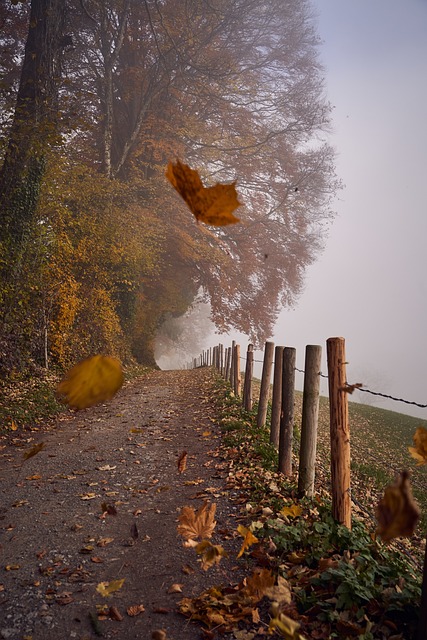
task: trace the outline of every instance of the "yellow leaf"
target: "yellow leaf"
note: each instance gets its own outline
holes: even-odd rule
[[[107,356],[96,355],[88,358],[82,361],[73,367],[59,384],[57,388],[57,395],[60,400],[72,408],[79,409],[83,409],[105,401],[111,399],[123,384],[124,379],[121,364],[117,359]]]
[[[15,564],[11,565],[6,565],[5,568],[6,571],[17,570],[21,567],[19,566],[21,565]]]
[[[222,557],[228,557],[227,553],[222,546],[218,545],[213,545],[209,540],[204,540],[195,547],[196,553],[201,556],[201,568],[206,570],[215,564],[219,563]]]
[[[236,558],[239,558],[243,555],[244,551],[248,549],[252,545],[259,542],[258,538],[253,535],[251,531],[242,525],[238,525],[237,530],[240,535],[244,538],[241,548]]]
[[[385,542],[400,536],[412,537],[420,515],[420,510],[413,498],[409,480],[409,475],[407,471],[402,471],[395,484],[386,487],[383,497],[378,504],[376,513],[378,522],[377,532]]]
[[[216,521],[214,519],[216,508],[216,504],[214,503],[209,506],[206,500],[196,513],[192,507],[184,506],[181,511],[179,518],[178,533],[186,540],[193,540],[197,538],[210,538],[216,525]]]
[[[18,427],[15,421],[12,418],[11,423],[8,428],[8,429],[12,431],[16,431],[18,428]]]
[[[427,463],[427,429],[422,427],[418,427],[413,437],[415,447],[408,447],[409,451],[413,458],[417,460],[417,465],[419,466]]]
[[[102,582],[97,585],[96,590],[99,593],[104,597],[108,597],[114,592],[120,590],[124,583],[126,579],[117,579],[119,580],[114,580],[110,582]]]
[[[294,518],[302,514],[302,508],[298,505],[294,504],[289,507],[288,506],[284,506],[280,511],[281,514],[288,517]]]
[[[211,187],[204,187],[197,171],[177,160],[175,164],[169,162],[166,172],[166,176],[169,181],[185,201],[197,220],[215,226],[223,226],[239,222],[232,212],[241,205],[237,197],[235,183],[223,184],[218,183]]]
[[[26,460],[32,457],[37,454],[42,450],[43,450],[45,445],[44,442],[41,442],[36,445],[35,445],[29,450],[25,452],[24,452],[23,456],[24,460]]]

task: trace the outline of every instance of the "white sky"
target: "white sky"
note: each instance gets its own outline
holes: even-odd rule
[[[337,214],[321,257],[307,272],[305,289],[294,310],[282,311],[272,339],[276,344],[297,347],[297,368],[303,368],[306,344],[321,344],[324,351],[322,371],[326,373],[326,338],[341,335],[346,339],[347,379],[351,383],[362,382],[367,388],[401,398],[427,404],[427,89],[427,0],[312,0],[318,19],[318,32],[324,43],[320,52],[324,66],[328,99],[334,105],[332,143],[337,152],[337,172],[345,186],[334,203]],[[379,400],[365,393],[356,392],[351,398],[427,419],[427,409],[418,409],[399,402]],[[228,347],[232,337],[240,341],[243,356],[248,340],[243,336],[207,336],[207,346],[222,342]],[[297,387],[302,389],[302,376],[297,374]],[[322,381],[322,393],[327,396],[327,383]],[[262,360],[262,352],[257,352],[254,357]]]
[[[323,41],[321,57],[325,67],[328,98],[334,107],[332,143],[337,151],[337,171],[345,186],[334,205],[338,215],[333,225],[322,256],[307,273],[305,290],[295,310],[282,312],[273,339],[276,343],[297,347],[297,366],[303,367],[305,344],[325,344],[327,337],[342,336],[346,338],[347,374],[348,382],[362,382],[372,390],[427,404],[427,263],[427,1],[423,0],[319,0],[312,2],[318,13],[318,32]],[[382,402],[383,407],[427,418],[427,409],[413,410],[401,403]],[[361,401],[371,401],[370,395],[358,393]]]

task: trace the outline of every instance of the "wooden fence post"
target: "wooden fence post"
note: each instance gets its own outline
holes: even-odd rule
[[[305,368],[303,395],[302,416],[300,448],[298,483],[298,491],[299,497],[307,496],[312,497],[314,492],[315,468],[319,405],[320,377],[322,350],[321,346],[317,345],[306,345]]]
[[[329,387],[330,421],[331,453],[332,510],[332,515],[336,520],[350,529],[351,525],[350,469],[350,434],[348,418],[348,404],[347,393],[345,389],[346,381],[345,340],[341,336],[327,339],[327,352]]]
[[[295,378],[296,349],[291,347],[285,347],[283,353],[282,393],[282,412],[280,425],[279,446],[279,458],[278,471],[288,476],[292,475],[292,446],[293,432],[294,412]]]
[[[241,392],[241,386],[240,363],[240,345],[235,344],[234,351],[235,356],[234,361],[234,374],[233,378],[234,382],[234,391],[236,396],[240,396]]]
[[[284,346],[276,346],[275,349],[274,361],[273,386],[271,408],[270,442],[277,447],[279,446],[280,423],[282,407],[282,382],[283,360],[283,356]]]
[[[249,344],[247,348],[246,364],[245,371],[244,383],[243,392],[243,406],[246,411],[252,411],[252,406],[253,402],[252,395],[252,389],[253,367],[253,345]]]
[[[231,349],[231,359],[230,364],[229,381],[231,386],[234,390],[234,371],[235,351],[235,347],[236,343],[233,339]]]
[[[262,374],[261,382],[257,418],[257,426],[260,428],[265,427],[270,389],[270,383],[274,349],[274,343],[267,341],[265,345]]]
[[[222,376],[224,372],[224,348],[223,344],[220,344],[219,347],[219,369]]]
[[[224,374],[224,379],[227,380],[228,380],[229,372],[229,368],[230,364],[229,359],[230,358],[229,349],[227,346],[225,349],[225,355]]]

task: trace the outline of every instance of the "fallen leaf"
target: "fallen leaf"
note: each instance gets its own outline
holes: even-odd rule
[[[253,535],[251,531],[242,525],[238,525],[237,530],[240,535],[244,538],[241,548],[237,556],[238,559],[243,555],[244,551],[248,549],[252,545],[259,542],[258,538]]]
[[[277,581],[277,585],[270,587],[265,590],[265,595],[271,600],[277,602],[281,604],[285,602],[285,603],[289,604],[291,601],[291,590],[288,581],[282,576],[278,574]]]
[[[407,471],[402,471],[395,484],[387,486],[385,490],[384,495],[378,504],[376,514],[378,522],[376,533],[380,535],[383,541],[387,542],[394,538],[401,536],[409,537],[413,535],[415,528],[420,516],[420,510],[413,498],[409,480],[409,475]]]
[[[98,540],[97,545],[99,547],[104,547],[109,544],[115,539],[107,537],[106,538],[102,538]]]
[[[10,424],[7,428],[12,431],[16,431],[18,428],[18,426],[14,420],[12,419]]]
[[[173,583],[169,588],[167,592],[168,594],[177,593],[182,593],[182,590],[183,584],[177,583]]]
[[[218,545],[214,545],[208,540],[204,540],[195,547],[196,553],[202,557],[200,558],[201,564],[201,569],[206,570],[212,566],[219,563],[222,557],[228,557],[227,553],[222,546]]]
[[[417,465],[419,466],[427,463],[427,430],[423,427],[418,427],[413,437],[415,447],[408,447],[410,453],[413,458],[417,460]]]
[[[104,561],[103,559],[97,556],[93,556],[90,558],[91,562],[96,563],[103,563]]]
[[[109,515],[116,516],[117,514],[117,510],[115,506],[104,502],[101,505],[101,509],[103,514],[107,514]]]
[[[137,527],[136,523],[133,523],[131,526],[131,536],[133,540],[137,540],[139,536],[138,528]]]
[[[80,498],[85,501],[91,500],[97,497],[97,494],[95,493],[89,493],[85,494],[80,494]]]
[[[167,635],[165,631],[163,630],[156,630],[152,632],[152,640],[167,640]]]
[[[65,376],[58,386],[56,392],[58,399],[72,408],[79,409],[83,409],[105,401],[111,399],[122,386],[124,379],[121,363],[117,359],[107,356],[95,355],[84,360],[73,367]]]
[[[55,597],[55,602],[60,605],[66,605],[71,603],[74,602],[74,599],[71,592],[64,592],[57,594]]]
[[[211,506],[206,500],[196,513],[192,507],[184,506],[181,510],[179,517],[178,533],[187,541],[196,539],[197,538],[210,538],[216,525],[216,521],[214,520],[216,508],[216,504],[212,502]]]
[[[298,505],[294,504],[289,507],[285,506],[280,510],[280,514],[281,514],[288,517],[294,518],[301,515],[302,513],[302,508]]]
[[[16,564],[11,564],[13,565],[7,565],[5,566],[5,570],[8,571],[16,570],[20,569],[20,565]]]
[[[127,614],[132,617],[139,615],[139,614],[144,612],[145,610],[144,606],[141,604],[137,605],[132,605],[127,608]]]
[[[189,575],[190,575],[195,572],[194,568],[189,565],[183,565],[181,568],[181,570],[184,574]]]
[[[117,607],[113,606],[112,605],[109,609],[108,613],[110,618],[113,620],[118,621],[122,621],[123,619],[123,617],[119,611]]]
[[[187,451],[183,451],[179,457],[177,463],[179,473],[183,473],[186,469],[187,463],[187,458],[188,456]]]
[[[24,460],[26,460],[34,456],[44,449],[45,444],[44,442],[40,442],[32,447],[31,449],[25,452],[24,452],[23,456]]]
[[[232,212],[241,205],[237,197],[235,182],[230,184],[219,184],[206,188],[203,184],[197,171],[177,160],[175,164],[169,162],[166,172],[166,177],[172,185],[185,201],[197,220],[215,226],[223,226],[239,222]]]
[[[109,582],[102,582],[97,585],[96,591],[104,597],[108,597],[114,592],[120,590],[123,585],[126,579],[119,579]]]

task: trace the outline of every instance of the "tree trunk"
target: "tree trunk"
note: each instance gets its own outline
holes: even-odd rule
[[[61,56],[63,31],[65,22],[65,4],[63,0],[32,0],[31,5],[28,34],[14,116],[5,157],[0,173],[0,241],[5,242],[6,247],[12,247],[16,250],[22,245],[33,220],[38,201],[39,190],[44,171],[46,150],[57,132],[58,94],[58,87],[61,74]]]

